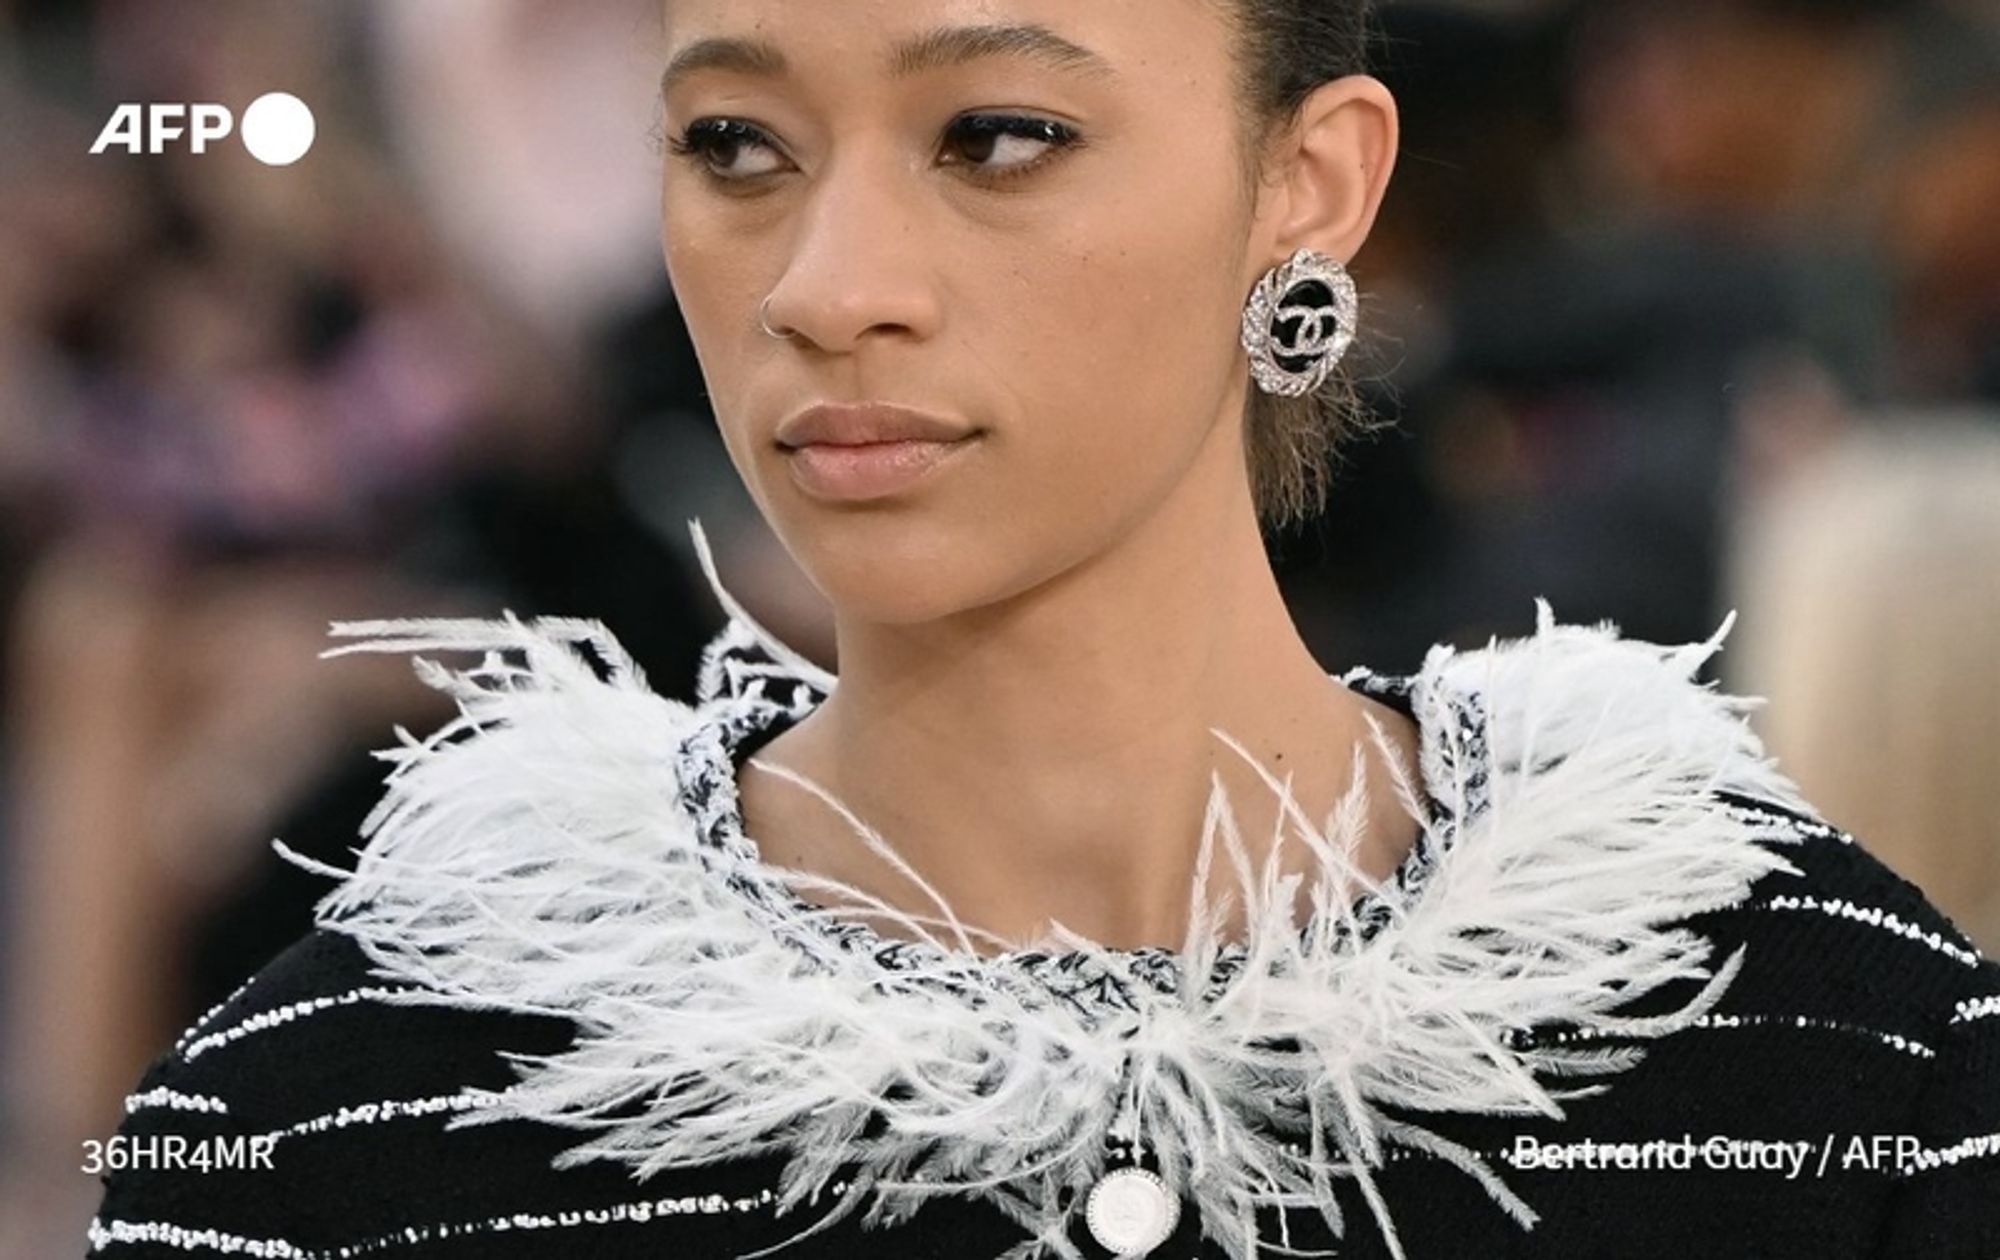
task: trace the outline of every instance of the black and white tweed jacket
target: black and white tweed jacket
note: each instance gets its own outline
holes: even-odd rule
[[[1180,948],[1110,949],[1070,933],[998,954],[980,952],[946,905],[887,934],[802,897],[742,830],[735,775],[759,747],[826,697],[836,681],[767,635],[715,584],[732,617],[711,645],[689,703],[657,695],[601,625],[571,619],[379,622],[336,625],[349,650],[475,652],[477,665],[417,667],[460,701],[457,721],[383,754],[396,764],[353,871],[336,870],[316,928],[162,1053],[132,1094],[89,1247],[108,1257],[739,1257],[1088,1257],[1665,1257],[2000,1258],[2000,970],[1910,885],[1797,795],[1741,719],[1747,703],[1691,681],[1722,640],[1664,648],[1540,614],[1535,635],[1462,653],[1441,645],[1408,677],[1352,669],[1341,679],[1416,720],[1423,782],[1403,785],[1424,836],[1392,876],[1353,901],[1340,831],[1301,824],[1327,866],[1317,915],[1295,922],[1292,891],[1213,827],[1203,847],[1238,870],[1250,931],[1228,941],[1199,913]],[[1142,1169],[1173,1209],[1138,1250],[1089,1209],[1091,1189],[1123,1169]]]

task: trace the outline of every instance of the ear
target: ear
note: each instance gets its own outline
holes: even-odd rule
[[[1277,184],[1271,199],[1271,256],[1281,260],[1303,245],[1344,261],[1350,260],[1365,241],[1385,195],[1398,150],[1399,122],[1395,100],[1383,82],[1369,75],[1349,75],[1319,86],[1303,103],[1299,115],[1270,156]]]

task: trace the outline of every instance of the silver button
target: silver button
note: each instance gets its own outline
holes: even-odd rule
[[[1097,1242],[1122,1260],[1143,1256],[1166,1241],[1174,1232],[1180,1213],[1180,1202],[1168,1192],[1164,1179],[1148,1169],[1124,1166],[1103,1176],[1091,1190],[1086,1203],[1086,1221]]]

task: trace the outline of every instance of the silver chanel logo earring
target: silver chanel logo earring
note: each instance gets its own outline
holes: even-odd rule
[[[758,308],[758,323],[763,332],[775,339],[784,340],[789,338],[791,334],[775,332],[770,326],[767,317],[767,308],[771,299],[768,295]]]
[[[1317,390],[1348,350],[1355,337],[1358,319],[1358,294],[1352,278],[1339,260],[1302,246],[1286,262],[1267,270],[1248,300],[1243,314],[1241,337],[1256,385],[1267,393],[1292,398]]]

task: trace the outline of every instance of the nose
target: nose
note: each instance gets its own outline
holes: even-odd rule
[[[924,242],[923,225],[915,200],[918,184],[884,155],[877,161],[858,149],[833,161],[805,201],[787,265],[765,302],[762,314],[771,332],[808,342],[828,353],[854,353],[867,339],[883,336],[923,339],[935,334],[940,312],[932,271],[937,260]]]

